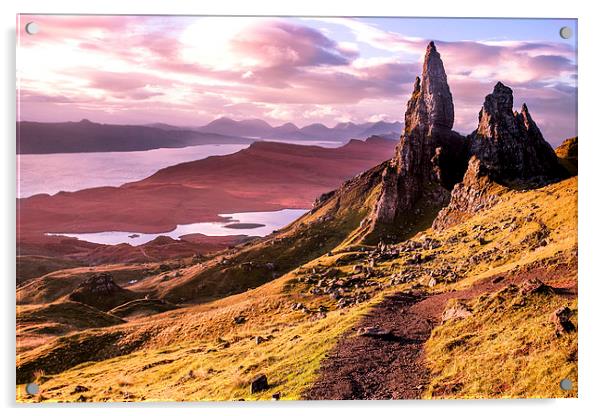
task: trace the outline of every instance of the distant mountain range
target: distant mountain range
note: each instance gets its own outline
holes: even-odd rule
[[[202,127],[179,127],[161,123],[153,124],[149,126],[170,130],[188,129],[200,132],[259,139],[290,140],[316,140],[345,141],[356,138],[364,138],[374,135],[378,135],[385,138],[398,139],[402,129],[402,123],[381,121],[356,124],[351,122],[339,123],[331,128],[319,123],[311,124],[300,128],[290,122],[275,127],[260,119],[250,119],[237,121],[226,117],[222,117],[213,121]]]
[[[34,154],[67,153],[139,151],[160,148],[178,148],[195,145],[208,144],[239,144],[252,143],[250,139],[210,133],[205,133],[186,129],[168,130],[147,126],[98,124],[85,119],[78,122],[49,123],[25,121],[17,123],[17,154]]]
[[[69,122],[53,123],[24,121],[17,123],[17,154],[33,154],[136,151],[160,148],[178,148],[195,145],[210,144],[241,144],[250,143],[256,140],[317,140],[345,142],[355,138],[364,138],[374,135],[397,140],[400,134],[402,125],[398,122],[389,123],[383,121],[371,123],[340,123],[331,128],[321,124],[313,124],[300,128],[292,123],[287,123],[274,127],[262,120],[254,119],[237,121],[227,118],[220,118],[200,127],[182,127],[161,123],[145,125],[117,125],[96,123],[85,119],[78,122]]]

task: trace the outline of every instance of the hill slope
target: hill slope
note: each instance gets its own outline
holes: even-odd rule
[[[279,391],[285,399],[299,398],[320,376],[320,364],[338,341],[354,334],[367,308],[380,302],[386,295],[409,290],[427,297],[441,293],[454,294],[464,290],[468,298],[523,282],[536,275],[549,285],[559,288],[576,288],[576,177],[541,189],[523,192],[509,190],[495,207],[477,214],[465,222],[442,231],[429,230],[395,246],[363,248],[343,245],[272,282],[251,291],[202,305],[181,309],[111,328],[91,330],[61,339],[21,355],[18,361],[19,381],[27,380],[36,368],[46,368],[51,377],[42,379],[42,392],[38,400],[78,400],[80,395],[72,392],[74,384],[84,384],[89,390],[83,394],[85,400],[158,400],[162,398],[200,400],[267,398]],[[532,321],[514,318],[499,308],[496,322],[526,329],[525,334],[533,349],[515,352],[507,360],[495,361],[498,368],[510,368],[518,354],[533,357],[538,366],[549,368],[550,357],[563,365],[553,367],[558,372],[576,371],[576,363],[561,350],[551,347],[552,337],[544,344],[534,343],[542,334],[527,330]],[[454,331],[436,330],[431,337],[427,351],[437,358],[438,348],[463,334],[456,326]],[[505,395],[499,386],[512,386],[511,372],[502,372],[489,391],[486,383],[478,394],[482,397]],[[249,380],[258,373],[266,373],[271,387],[265,392],[251,395],[248,391]],[[449,373],[458,367],[438,358],[431,370],[459,382],[467,375]],[[562,300],[552,293],[544,308],[524,310],[545,320]],[[447,394],[438,375],[424,390],[424,394]],[[462,349],[465,361],[475,360],[480,352],[471,348]],[[554,388],[554,384],[541,387],[556,396],[571,395]],[[554,334],[554,325],[542,329],[546,338]],[[72,371],[68,368],[88,360],[96,360]],[[63,357],[60,364],[47,361],[56,354]],[[536,378],[536,374],[525,374],[524,384]],[[107,389],[124,379],[129,381],[117,388]],[[574,340],[576,332],[559,337]],[[548,230],[544,238],[539,231],[543,227]],[[268,340],[257,344],[257,335]],[[538,355],[539,348],[548,348],[546,353]],[[471,292],[473,285],[484,289]],[[466,398],[476,394],[467,390]]]

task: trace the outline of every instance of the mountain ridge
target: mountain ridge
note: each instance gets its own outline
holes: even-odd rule
[[[357,124],[347,123],[343,126],[330,128],[317,123],[300,128],[289,122],[275,127],[260,119],[246,119],[238,121],[223,117],[199,127],[180,127],[162,123],[155,123],[144,125],[124,125],[97,123],[84,118],[78,122],[50,122],[20,121],[16,123],[17,133],[17,154],[37,154],[140,151],[161,148],[178,148],[206,144],[249,144],[259,140],[331,141],[340,142],[377,135],[392,139],[397,139],[402,125],[397,122],[392,123],[382,122]]]

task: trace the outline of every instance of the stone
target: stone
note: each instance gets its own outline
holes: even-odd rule
[[[519,286],[519,290],[522,295],[527,295],[533,293],[548,293],[554,291],[550,286],[546,285],[537,278],[533,278],[524,282]]]
[[[378,327],[362,327],[357,330],[357,334],[358,336],[367,337],[384,338],[391,336],[392,332],[389,330],[385,330]]]
[[[266,390],[269,388],[268,380],[266,375],[264,374],[260,374],[253,379],[250,386],[250,393],[253,394]]]
[[[256,336],[255,339],[256,345],[262,344],[263,343],[267,341],[267,339],[261,336]]]
[[[473,315],[471,311],[465,304],[459,302],[452,305],[445,309],[442,315],[441,321],[446,322],[452,320],[463,319]]]
[[[573,313],[573,312],[569,307],[565,306],[557,309],[550,315],[550,320],[555,326],[555,332],[557,336],[559,336],[567,332],[571,332],[575,330],[575,326],[570,319]]]
[[[279,392],[272,394],[272,400],[276,401],[280,400],[281,396],[281,393]]]
[[[89,388],[86,387],[81,385],[77,385],[72,392],[72,394],[81,393],[89,391]]]
[[[233,318],[233,322],[236,324],[242,324],[246,322],[246,317],[244,316],[237,316]]]

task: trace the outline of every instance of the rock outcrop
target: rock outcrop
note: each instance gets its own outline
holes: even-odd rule
[[[422,79],[416,78],[413,91],[405,115],[405,128],[397,148],[395,156],[382,174],[381,192],[370,220],[371,232],[403,223],[406,219],[429,211],[427,207],[418,208],[420,200],[439,209],[447,202],[452,185],[460,180],[465,169],[464,137],[452,131],[454,120],[454,106],[442,60],[432,41],[427,48],[423,66]]]
[[[511,89],[500,82],[495,85],[493,92],[486,97],[484,104],[479,114],[479,124],[476,130],[469,136],[469,153],[477,157],[489,171],[492,178],[497,182],[507,184],[514,181],[543,182],[563,176],[563,170],[553,149],[545,140],[536,124],[533,120],[526,105],[522,105],[520,112],[513,111],[513,94]]]
[[[100,273],[92,276],[85,280],[73,291],[67,296],[68,300],[79,302],[92,306],[104,311],[107,311],[125,303],[141,297],[142,296],[131,291],[123,288],[114,282],[112,275],[108,273]]]
[[[441,57],[434,43],[430,42],[427,47],[421,77],[416,78],[405,114],[405,126],[393,158],[379,171],[380,179],[372,209],[367,219],[362,221],[359,230],[350,241],[373,243],[380,241],[398,241],[431,224],[438,230],[465,220],[479,211],[493,206],[501,199],[500,194],[509,188],[525,188],[544,185],[568,175],[561,165],[553,149],[545,140],[524,103],[520,112],[513,111],[513,91],[498,81],[492,93],[487,95],[480,113],[477,129],[467,137],[454,132],[454,103]],[[318,202],[329,197],[325,194]]]
[[[564,167],[568,174],[573,176],[578,174],[578,140],[577,136],[572,138],[569,138],[563,141],[563,143],[555,149],[555,153],[559,159],[560,164]]]
[[[459,223],[470,217],[479,211],[490,208],[496,204],[500,199],[499,195],[495,192],[496,186],[495,182],[490,178],[488,170],[480,160],[476,156],[472,156],[469,162],[468,167],[462,182],[456,184],[451,194],[451,198],[449,204],[439,212],[433,224],[433,228],[438,230],[450,227]]]
[[[441,210],[433,223],[433,228],[442,229],[455,225],[481,210],[490,208],[500,200],[499,192],[494,191],[503,189],[497,184],[526,186],[541,185],[566,175],[566,171],[560,164],[555,152],[545,140],[524,103],[520,113],[513,111],[513,92],[499,81],[495,86],[492,94],[488,95],[479,114],[479,124],[476,130],[468,136],[470,161],[462,182],[454,186],[448,206]]]

